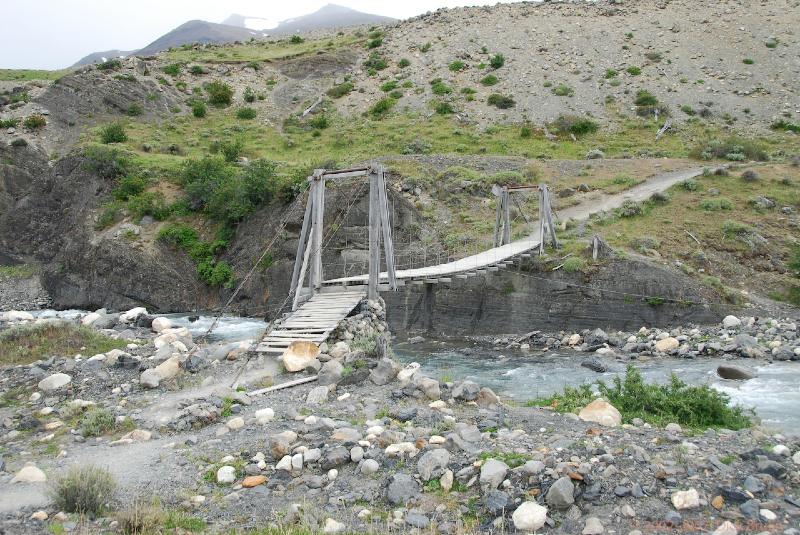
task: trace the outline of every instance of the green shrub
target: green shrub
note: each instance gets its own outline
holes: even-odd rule
[[[658,63],[663,59],[663,55],[661,53],[657,52],[647,52],[646,54],[645,52],[645,57],[650,61],[654,63]]]
[[[501,54],[498,53],[491,57],[489,62],[490,66],[494,69],[498,69],[502,67],[505,63],[505,57]]]
[[[771,128],[775,130],[790,131],[796,133],[800,133],[800,123],[792,123],[782,119],[771,124]]]
[[[709,160],[719,158],[723,158],[733,161],[742,161],[746,159],[758,161],[767,161],[769,156],[761,142],[736,136],[732,136],[725,139],[715,139],[697,146],[689,153],[692,157],[705,160]]]
[[[747,65],[751,65],[754,64],[754,60],[750,58],[745,58],[744,60],[743,58],[743,63]]]
[[[398,67],[403,68],[409,67],[411,63],[410,60],[406,59],[407,58],[402,58],[398,63]]]
[[[194,65],[191,67],[189,72],[193,75],[201,75],[206,74],[207,71],[201,66],[199,65]]]
[[[559,133],[563,135],[572,134],[577,137],[588,134],[595,133],[599,129],[599,125],[594,121],[588,118],[574,115],[560,115],[551,126]]]
[[[97,65],[97,69],[102,70],[116,70],[122,67],[122,62],[118,59],[112,59],[101,63]]]
[[[304,38],[298,35],[294,35],[290,38],[290,42],[293,44],[299,44],[304,42]]]
[[[658,99],[647,90],[641,90],[637,92],[636,97],[634,103],[638,106],[653,106],[658,104]]]
[[[641,68],[635,66],[631,66],[626,69],[627,73],[633,76],[637,76],[641,74]]]
[[[249,107],[241,107],[236,112],[236,118],[243,120],[249,120],[254,119],[257,115],[256,109]]]
[[[45,117],[39,114],[35,114],[29,116],[24,119],[23,124],[24,127],[30,130],[36,130],[45,126],[46,126],[47,122]]]
[[[494,75],[493,74],[489,74],[481,79],[480,83],[485,86],[491,86],[496,85],[499,81],[499,79]]]
[[[161,68],[161,71],[171,76],[176,76],[180,75],[181,71],[181,65],[177,63],[173,64],[167,65]]]
[[[724,237],[728,238],[733,237],[743,237],[753,233],[753,229],[747,225],[736,221],[730,220],[726,220],[723,224],[722,228]]]
[[[147,188],[149,182],[145,178],[134,176],[129,176],[121,179],[116,188],[112,191],[112,195],[117,199],[121,201],[126,201],[130,198],[140,194]]]
[[[256,99],[256,95],[252,88],[248,87],[244,89],[243,98],[246,102],[251,103],[255,101]]]
[[[391,80],[393,81],[388,81],[381,85],[380,89],[385,92],[390,92],[397,88],[399,86],[398,85],[397,81]]]
[[[563,270],[567,273],[573,273],[580,272],[584,269],[585,265],[584,259],[577,257],[570,257],[565,260],[562,265]]]
[[[108,409],[102,408],[94,408],[85,412],[80,422],[80,432],[85,437],[96,437],[107,433],[113,430],[115,426],[115,417]]]
[[[86,354],[94,354],[103,353],[111,350],[124,348],[127,342],[123,340],[111,338],[92,328],[65,322],[49,322],[11,327],[0,332],[0,364],[4,365],[17,364],[26,364],[56,355],[73,355],[79,352]]]
[[[634,366],[628,365],[624,378],[615,377],[610,386],[601,381],[596,383],[600,395],[619,410],[625,423],[629,423],[635,418],[639,418],[652,425],[663,426],[669,423],[675,423],[691,429],[722,428],[737,430],[748,427],[752,424],[745,410],[738,406],[729,406],[729,396],[706,385],[698,386],[689,386],[672,374],[670,382],[664,385],[645,383],[639,371]],[[586,384],[576,388],[566,387],[563,393],[527,402],[529,406],[550,406],[561,412],[576,412],[595,399],[591,384]]]
[[[614,78],[618,76],[618,71],[617,71],[613,69],[607,69],[604,75],[605,80],[606,79],[610,79]]]
[[[234,275],[231,267],[225,261],[216,261],[213,256],[223,244],[205,242],[199,239],[198,234],[194,229],[184,224],[168,224],[159,231],[157,239],[162,242],[184,250],[196,263],[196,271],[200,279],[210,286],[223,286],[229,288],[234,285]]]
[[[27,141],[23,138],[15,138],[10,143],[12,147],[23,147],[28,145]]]
[[[443,95],[452,93],[452,88],[443,82],[440,78],[436,78],[430,82],[432,91],[436,95]]]
[[[640,215],[643,213],[643,207],[637,202],[629,199],[624,201],[622,205],[618,210],[618,214],[622,217],[632,217]]]
[[[144,112],[143,106],[137,103],[133,103],[127,108],[126,114],[133,117],[137,116],[141,116]]]
[[[206,116],[207,112],[207,108],[204,102],[197,100],[192,103],[191,107],[193,116],[197,118],[202,118]]]
[[[430,42],[426,42],[426,43],[420,46],[419,48],[420,52],[425,53],[426,53],[431,49],[432,45]]]
[[[351,82],[344,82],[330,88],[326,93],[329,97],[336,99],[340,98],[348,94],[353,90],[354,86]]]
[[[570,87],[564,84],[560,84],[552,89],[552,93],[557,96],[564,97],[570,97],[574,95],[574,90]]]
[[[127,209],[134,218],[139,219],[145,216],[150,216],[159,221],[166,219],[169,215],[169,209],[161,192],[145,192],[130,198],[127,203]]]
[[[515,106],[515,102],[512,97],[495,93],[490,95],[487,100],[487,103],[500,109],[507,109],[511,108]]]
[[[233,90],[228,84],[218,81],[214,81],[209,83],[204,87],[209,97],[208,99],[210,104],[219,107],[224,107],[231,104],[233,95]]]
[[[378,101],[372,106],[370,108],[368,113],[372,118],[377,119],[384,118],[382,117],[386,116],[396,103],[395,99],[386,97],[388,98],[383,98]]]
[[[320,113],[314,115],[308,119],[307,124],[313,128],[319,130],[326,129],[329,125],[329,121],[328,116],[324,113]]]
[[[693,192],[698,190],[699,186],[696,180],[692,179],[687,179],[680,183],[681,187],[685,190],[688,191]]]
[[[15,128],[17,127],[19,123],[19,119],[13,118],[9,118],[11,119],[0,119],[0,129]]]
[[[697,113],[695,111],[691,106],[687,105],[684,105],[680,108],[686,115],[693,116]]]
[[[232,140],[220,143],[220,151],[223,155],[225,161],[231,163],[237,161],[241,155],[244,147],[243,141],[237,138]]]
[[[106,510],[107,504],[113,501],[116,490],[116,483],[110,472],[103,468],[92,466],[78,466],[74,465],[68,469],[65,474],[57,479],[50,490],[50,496],[56,508],[61,511],[86,515],[100,515]]]
[[[370,39],[367,43],[367,47],[368,49],[372,49],[380,47],[383,43],[383,38],[381,37],[375,37],[377,38]]]
[[[453,72],[459,72],[465,69],[466,69],[466,65],[463,61],[457,60],[452,62],[448,65],[449,70]]]
[[[447,102],[441,101],[435,101],[433,106],[436,113],[442,115],[447,115],[452,114],[455,112],[451,104]]]
[[[101,128],[100,135],[101,142],[105,144],[116,143],[122,143],[128,140],[123,124],[118,122],[111,123]]]
[[[376,52],[372,52],[367,59],[363,64],[364,68],[370,71],[379,71],[385,69],[388,65],[386,61],[380,54]]]
[[[94,145],[86,148],[84,152],[85,161],[84,166],[86,170],[94,173],[103,178],[110,179],[116,178],[127,173],[130,167],[130,161],[122,152],[115,148]]]
[[[777,48],[778,45],[780,41],[776,38],[770,38],[765,42],[765,46],[768,48],[773,49]]]

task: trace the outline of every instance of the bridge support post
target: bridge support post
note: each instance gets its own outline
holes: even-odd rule
[[[552,218],[552,210],[549,190],[546,184],[539,184],[539,211],[540,233],[539,255],[544,254],[544,248],[546,240],[549,233],[551,240],[552,247],[557,247],[558,243]]]
[[[509,191],[507,186],[500,186],[496,184],[492,188],[492,192],[497,198],[496,219],[494,233],[494,247],[498,247],[507,244],[511,242],[510,203]]]
[[[397,289],[392,232],[389,214],[388,198],[383,167],[378,164],[371,166],[369,177],[370,182],[369,205],[369,263],[368,286],[368,299],[373,300],[378,298],[378,292],[380,281],[381,238],[383,242],[384,255],[387,269],[387,281],[392,291]]]

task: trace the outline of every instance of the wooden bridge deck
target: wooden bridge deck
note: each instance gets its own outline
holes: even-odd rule
[[[267,333],[256,349],[259,352],[281,355],[292,342],[303,340],[321,344],[338,325],[366,296],[366,291],[362,289],[345,289],[338,291],[327,291],[318,293],[283,320]]]

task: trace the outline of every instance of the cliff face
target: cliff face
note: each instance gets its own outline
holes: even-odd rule
[[[613,259],[602,263],[599,269],[591,274],[555,272],[544,273],[532,271],[530,266],[511,268],[464,280],[453,279],[451,285],[427,284],[423,286],[410,286],[397,293],[383,295],[387,303],[388,319],[392,332],[404,336],[420,333],[435,336],[489,335],[503,333],[521,333],[536,330],[552,331],[596,328],[636,330],[642,326],[666,326],[718,322],[727,307],[712,298],[690,278],[642,259]],[[662,297],[665,301],[643,299],[640,295]]]

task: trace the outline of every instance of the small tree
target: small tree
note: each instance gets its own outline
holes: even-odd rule
[[[106,144],[115,143],[122,143],[128,140],[125,132],[124,127],[121,123],[115,122],[102,127],[100,134],[102,143]]]

